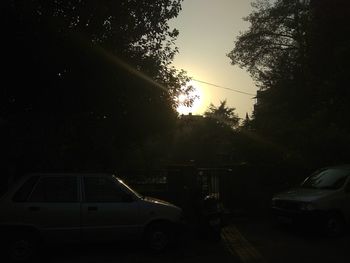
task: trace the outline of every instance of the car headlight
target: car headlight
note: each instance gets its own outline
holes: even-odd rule
[[[306,203],[301,203],[300,208],[301,210],[306,211],[310,211],[315,209],[315,205],[313,203],[305,202]]]

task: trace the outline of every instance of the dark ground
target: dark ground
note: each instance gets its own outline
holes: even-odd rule
[[[218,242],[210,241],[188,230],[177,244],[173,245],[166,251],[159,254],[150,253],[141,242],[128,242],[112,244],[86,245],[79,245],[59,247],[52,247],[48,248],[40,256],[40,262],[57,263],[75,263],[79,262],[90,263],[125,262],[129,263],[166,262],[199,262],[203,263],[208,262],[239,262],[239,259],[226,248],[224,240]]]
[[[341,263],[350,262],[350,234],[346,233],[343,237],[332,238],[325,236],[320,230],[316,229],[311,230],[306,228],[301,229],[300,227],[276,224],[268,217],[252,217],[248,218],[243,218],[239,220],[235,220],[234,224],[245,239],[248,240],[250,246],[254,248],[261,256],[261,262],[270,262],[296,263],[311,262],[324,263],[328,262],[337,263]]]
[[[210,263],[240,262],[247,263],[251,262],[292,263],[314,262],[321,263],[346,263],[350,262],[350,234],[348,233],[341,237],[335,238],[329,238],[317,231],[304,229],[296,227],[277,224],[268,216],[249,216],[231,218],[222,232],[222,239],[218,242],[210,241],[191,230],[187,231],[177,243],[161,254],[155,254],[146,250],[145,245],[140,242],[127,242],[99,245],[82,245],[49,247],[39,256],[39,262],[58,263],[75,263],[79,262],[90,263],[125,262],[129,263],[166,262],[179,262],[183,263],[187,262]]]

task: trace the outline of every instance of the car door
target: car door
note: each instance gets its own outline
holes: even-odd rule
[[[113,176],[97,175],[87,175],[83,177],[84,201],[82,204],[82,232],[83,240],[95,242],[98,241],[111,241],[137,238],[141,233],[141,223],[139,215],[139,203],[135,197],[125,191]]]
[[[80,205],[78,183],[78,176],[62,176],[56,175],[54,176],[44,176],[40,178],[33,190],[28,199],[24,204],[24,217],[27,224],[37,227],[41,232],[45,240],[49,242],[78,242],[80,239]]]

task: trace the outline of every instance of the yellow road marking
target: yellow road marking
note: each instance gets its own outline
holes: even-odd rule
[[[235,226],[231,226],[224,228],[222,231],[222,237],[225,242],[225,244],[230,253],[234,255],[238,255],[242,262],[245,263],[260,262],[264,262],[264,260],[261,254],[248,242],[238,230]]]

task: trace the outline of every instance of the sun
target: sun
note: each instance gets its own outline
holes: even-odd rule
[[[192,114],[198,114],[202,113],[200,111],[202,107],[203,101],[203,93],[202,88],[198,84],[193,81],[188,82],[193,88],[193,89],[188,96],[193,97],[195,98],[191,106],[189,107],[185,105],[184,104],[188,98],[189,97],[185,94],[180,94],[177,99],[179,105],[176,110],[180,114],[187,115],[191,113]]]

